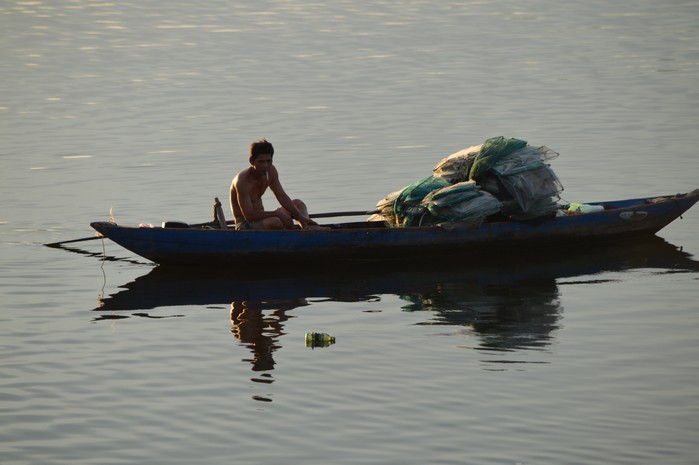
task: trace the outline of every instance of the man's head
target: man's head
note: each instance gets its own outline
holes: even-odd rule
[[[274,149],[271,143],[265,139],[261,139],[252,143],[250,147],[250,163],[253,164],[260,155],[270,155],[271,158],[274,153]]]

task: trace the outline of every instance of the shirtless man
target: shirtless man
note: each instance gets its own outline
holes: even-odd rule
[[[263,139],[253,143],[250,148],[250,167],[238,173],[233,179],[230,190],[230,203],[237,230],[256,229],[290,229],[294,227],[294,218],[302,228],[317,227],[317,223],[310,219],[306,206],[301,200],[297,199],[292,200],[286,193],[280,183],[278,171],[272,162],[274,151],[272,144]],[[273,211],[265,211],[262,201],[262,197],[268,187],[272,190],[281,207]]]

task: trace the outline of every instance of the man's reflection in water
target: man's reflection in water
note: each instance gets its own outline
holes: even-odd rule
[[[308,305],[306,299],[295,299],[280,301],[232,301],[230,308],[230,320],[232,324],[231,333],[252,351],[252,358],[242,360],[252,363],[252,370],[256,372],[263,372],[273,370],[275,363],[273,356],[274,351],[281,347],[278,342],[279,337],[284,335],[284,322],[290,318],[286,312],[295,308]],[[258,379],[252,379],[258,382],[274,382],[270,379],[266,381]]]

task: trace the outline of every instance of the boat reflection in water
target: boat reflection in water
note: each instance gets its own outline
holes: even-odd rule
[[[416,294],[400,296],[408,302],[404,309],[410,311],[432,311],[433,315],[431,319],[421,324],[436,325],[460,326],[470,333],[478,336],[478,350],[503,354],[523,350],[542,350],[552,341],[551,333],[557,329],[562,310],[555,278],[546,278],[517,281],[511,281],[504,274],[499,280],[491,279],[486,283],[475,285],[468,283],[447,283],[432,290]],[[515,358],[510,357],[488,359],[489,363],[519,363]],[[529,360],[525,363],[536,363]]]
[[[125,285],[124,289],[104,299],[95,311],[101,315],[95,320],[133,317],[154,317],[147,310],[186,305],[221,305],[229,309],[233,335],[252,352],[252,357],[244,360],[252,364],[252,371],[263,373],[255,382],[273,382],[270,371],[274,368],[274,352],[279,348],[290,310],[322,301],[351,302],[379,300],[381,295],[396,295],[405,301],[404,311],[430,311],[430,316],[421,324],[446,325],[476,335],[475,348],[485,351],[505,351],[542,350],[551,343],[552,333],[558,326],[562,310],[559,300],[559,286],[582,281],[565,279],[586,276],[582,282],[599,282],[592,275],[607,271],[619,271],[642,268],[654,268],[666,271],[699,271],[699,262],[659,237],[651,237],[584,251],[554,250],[544,255],[494,259],[486,262],[453,264],[447,268],[440,263],[423,263],[410,266],[371,266],[301,273],[295,270],[290,275],[262,272],[229,274],[225,272],[179,271],[159,267]]]

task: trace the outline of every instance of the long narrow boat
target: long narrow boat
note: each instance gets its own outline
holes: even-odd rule
[[[532,221],[490,221],[475,229],[447,229],[435,226],[396,228],[387,227],[381,222],[360,222],[336,224],[320,230],[242,231],[193,227],[148,227],[122,226],[107,222],[95,222],[90,225],[104,236],[136,254],[161,265],[190,265],[206,266],[231,265],[249,268],[283,264],[289,267],[322,264],[326,266],[339,263],[383,261],[454,260],[499,254],[530,253],[564,245],[579,247],[588,242],[608,241],[654,234],[679,217],[699,200],[699,188],[689,193],[665,196],[590,203],[604,208],[594,213],[570,214]]]

